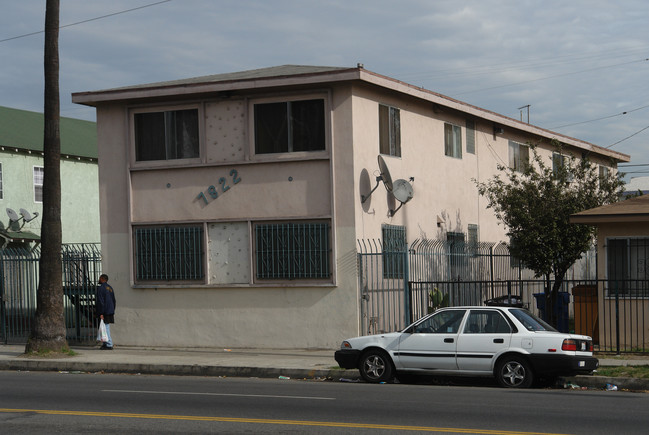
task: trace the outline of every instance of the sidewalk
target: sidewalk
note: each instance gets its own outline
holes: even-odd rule
[[[71,347],[77,355],[68,357],[50,358],[24,357],[24,344],[0,345],[0,370],[87,372],[174,375],[245,377],[308,379],[359,380],[358,370],[340,370],[334,358],[334,350],[326,349],[313,350],[307,349],[275,349],[151,348],[120,346],[111,351],[103,351],[95,347]],[[607,378],[599,376],[576,376],[564,380],[574,386],[604,389],[608,383],[616,385],[618,389],[649,390],[649,379],[621,378]],[[649,356],[640,358],[636,357],[620,358],[600,358],[600,366],[649,365]]]

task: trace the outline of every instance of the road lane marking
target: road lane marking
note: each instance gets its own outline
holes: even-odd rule
[[[1,413],[26,413],[50,415],[128,418],[170,420],[221,422],[236,423],[249,423],[322,427],[331,427],[398,430],[436,432],[500,435],[563,435],[540,432],[532,432],[497,430],[480,429],[446,428],[419,426],[394,425],[313,421],[287,420],[219,417],[199,416],[167,415],[148,414],[101,412],[21,409],[0,408]]]
[[[181,395],[191,395],[214,396],[241,397],[268,398],[297,399],[302,400],[306,399],[319,400],[336,400],[335,398],[329,397],[303,396],[270,395],[254,394],[217,393],[203,392],[186,392],[164,391],[131,390],[102,390],[102,392],[113,393],[122,393],[145,394]]]

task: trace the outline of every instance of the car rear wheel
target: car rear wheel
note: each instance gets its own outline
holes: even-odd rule
[[[529,364],[524,358],[514,355],[509,355],[500,359],[496,366],[495,375],[498,382],[501,386],[508,388],[527,388],[531,386],[534,379],[533,373]]]
[[[383,351],[377,349],[368,351],[363,354],[360,361],[361,363],[359,369],[361,375],[365,381],[373,383],[386,382],[390,380],[392,376],[392,364],[388,355]]]

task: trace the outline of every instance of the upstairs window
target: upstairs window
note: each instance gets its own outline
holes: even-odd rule
[[[136,161],[143,161],[166,160],[199,158],[199,126],[197,109],[156,112],[135,113],[134,118],[136,157]]]
[[[518,143],[513,141],[509,141],[509,168],[514,170],[518,172],[523,172],[525,167],[529,164],[529,146]]]
[[[462,158],[462,150],[461,129],[459,126],[453,125],[445,122],[444,127],[445,155],[456,158]]]
[[[400,131],[400,110],[397,108],[384,105],[379,105],[379,138],[380,154],[401,157]]]
[[[304,100],[254,104],[254,113],[255,154],[263,154],[284,153],[310,151],[325,151],[325,108],[323,99],[314,99],[312,100]]]
[[[33,175],[34,197],[34,201],[38,203],[43,202],[43,191],[44,171],[44,167],[33,167]]]
[[[476,137],[475,126],[475,122],[472,120],[466,120],[466,152],[470,154],[475,154],[475,141]]]

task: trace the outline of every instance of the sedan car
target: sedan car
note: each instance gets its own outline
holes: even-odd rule
[[[439,309],[412,324],[402,331],[346,339],[335,353],[335,358],[340,367],[347,369],[358,368],[363,379],[369,382],[386,382],[395,377],[414,375],[445,375],[494,376],[502,387],[523,388],[531,386],[535,379],[555,379],[559,376],[571,376],[577,374],[589,374],[598,367],[599,362],[593,355],[592,337],[559,332],[524,308],[485,306],[470,306]]]

